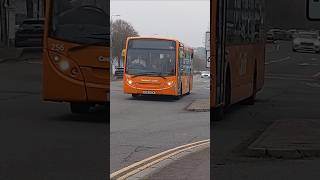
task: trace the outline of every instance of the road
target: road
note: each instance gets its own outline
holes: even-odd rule
[[[106,112],[99,109],[96,113],[87,115],[71,115],[68,104],[44,102],[41,99],[41,62],[39,54],[31,56],[27,56],[25,60],[21,59],[4,63],[0,63],[0,105],[1,109],[0,114],[0,140],[1,144],[0,153],[0,179],[7,180],[24,180],[28,179],[39,180],[85,180],[104,179],[110,172],[105,172],[108,164],[106,138]]]
[[[266,74],[265,85],[262,91],[258,94],[255,106],[234,105],[223,121],[216,122],[214,128],[211,132],[212,146],[214,153],[211,163],[213,180],[231,180],[235,179],[240,180],[267,180],[271,179],[275,180],[290,179],[298,180],[303,179],[318,179],[320,175],[320,159],[314,158],[295,160],[290,160],[266,158],[248,158],[243,153],[250,143],[255,139],[273,122],[280,119],[316,119],[320,120],[320,113],[319,109],[320,101],[320,55],[309,53],[295,53],[291,51],[291,43],[281,42],[279,51],[272,45],[267,45],[266,53]]]
[[[143,97],[138,99],[134,99],[129,95],[123,94],[122,85],[122,81],[115,81],[111,82],[111,99],[110,146],[110,163],[111,173],[136,162],[166,150],[182,145],[200,140],[209,139],[210,133],[210,127],[209,112],[191,112],[184,109],[195,100],[208,99],[209,97],[210,83],[209,79],[201,78],[195,75],[194,80],[194,88],[191,94],[179,100],[175,100],[165,97]]]

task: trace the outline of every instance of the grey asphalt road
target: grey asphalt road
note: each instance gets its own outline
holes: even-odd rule
[[[298,180],[304,179],[313,180],[319,179],[320,175],[320,158],[314,158],[293,160],[262,158],[249,158],[244,156],[244,151],[250,143],[254,141],[273,121],[280,119],[313,119],[320,120],[320,113],[319,109],[320,103],[320,54],[304,53],[296,53],[292,52],[290,42],[280,42],[280,47],[279,51],[272,45],[267,45],[266,68],[266,74],[265,85],[262,91],[258,94],[255,106],[236,105],[232,107],[225,120],[215,123],[214,128],[211,132],[211,147],[214,153],[211,159],[212,179],[217,180],[271,180],[281,180],[285,179]]]
[[[194,76],[194,88],[191,94],[179,100],[175,100],[164,97],[143,97],[138,99],[134,99],[129,95],[123,94],[122,85],[122,81],[113,81],[111,84],[111,112],[110,133],[110,164],[111,172],[118,170],[131,164],[166,150],[182,145],[200,140],[209,139],[210,133],[210,127],[209,112],[191,112],[184,109],[195,100],[209,98],[210,83],[209,79],[203,79],[198,76]]]
[[[0,180],[25,180],[29,179],[38,180],[98,180],[105,179],[109,172],[105,172],[108,165],[107,146],[106,112],[101,110],[89,115],[71,115],[68,104],[44,102],[41,99],[41,63],[39,55],[31,56],[29,54],[26,60],[21,59],[4,63],[0,63],[0,80],[1,84],[0,89],[0,139],[1,144],[0,153]]]

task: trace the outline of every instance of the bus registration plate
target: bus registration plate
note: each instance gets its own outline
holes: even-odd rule
[[[156,94],[155,91],[143,91],[143,94]]]

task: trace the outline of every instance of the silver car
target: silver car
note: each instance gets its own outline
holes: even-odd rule
[[[207,78],[205,77],[209,78],[210,76],[210,71],[205,71],[201,72],[201,78]]]
[[[294,52],[299,51],[311,51],[319,53],[320,51],[320,44],[319,35],[315,32],[298,32],[293,40],[293,46],[292,48]]]

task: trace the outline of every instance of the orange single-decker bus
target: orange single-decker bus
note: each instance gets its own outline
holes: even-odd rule
[[[146,94],[157,95],[167,95],[174,96],[178,98],[186,94],[190,94],[192,90],[193,78],[193,70],[192,66],[193,58],[193,49],[174,39],[153,37],[132,37],[127,39],[126,48],[124,52],[125,58],[123,83],[124,93],[128,94],[132,94],[133,97]]]
[[[110,33],[109,24],[109,1],[101,0],[73,1],[59,0],[46,0],[46,19],[44,36],[43,59],[43,99],[47,101],[66,102],[70,103],[72,113],[79,113],[88,112],[94,106],[98,104],[108,104],[109,100],[109,37]]]
[[[239,102],[243,102],[246,104],[253,104],[258,91],[262,89],[264,81],[265,47],[264,22],[265,0],[211,0],[210,42],[210,46],[211,89],[211,118],[214,120],[220,120],[223,116],[223,112],[232,104]]]

